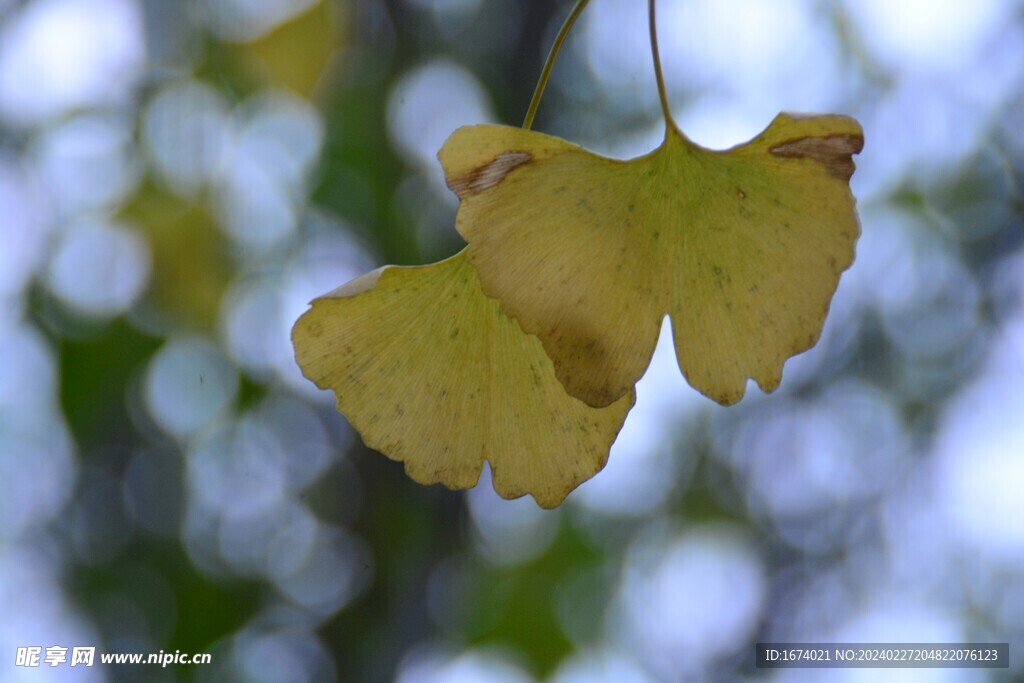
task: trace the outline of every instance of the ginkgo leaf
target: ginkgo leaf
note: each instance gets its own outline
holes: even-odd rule
[[[652,153],[626,162],[605,158],[556,137],[504,126],[471,126],[457,130],[438,153],[450,187],[461,198],[456,227],[469,242],[468,259],[478,272],[485,294],[501,301],[505,311],[542,342],[566,391],[593,406],[606,406],[628,393],[647,367],[665,314],[671,317],[679,366],[692,386],[723,405],[742,399],[748,377],[769,392],[778,386],[785,359],[809,348],[817,341],[841,272],[851,265],[859,230],[848,182],[855,168],[851,157],[863,147],[862,129],[853,118],[835,115],[805,117],[780,114],[766,130],[749,142],[725,151],[706,150],[691,142],[669,121],[664,143]]]
[[[610,447],[636,397],[632,392],[605,408],[595,409],[568,395],[554,376],[553,367],[538,339],[523,334],[516,322],[504,315],[498,303],[483,296],[475,271],[461,254],[436,264],[416,267],[387,266],[371,272],[316,300],[293,328],[293,341],[301,371],[321,388],[334,390],[338,408],[361,434],[366,445],[404,463],[409,477],[423,484],[441,483],[452,489],[470,488],[477,483],[484,460],[490,461],[496,492],[509,499],[531,493],[541,507],[556,507],[572,489],[598,472],[605,465]]]

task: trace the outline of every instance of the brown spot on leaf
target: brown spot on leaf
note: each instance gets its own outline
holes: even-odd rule
[[[769,150],[772,155],[784,158],[811,158],[825,165],[827,172],[847,183],[852,176],[856,167],[851,156],[860,152],[863,147],[863,135],[836,134],[818,137],[805,137],[787,141],[773,147]]]
[[[314,338],[320,338],[323,333],[323,325],[319,321],[315,321],[309,323],[306,329],[308,335]]]
[[[499,154],[492,160],[486,164],[475,169],[467,175],[449,180],[449,187],[461,198],[477,194],[498,184],[514,169],[532,160],[532,154],[524,151],[512,151]]]

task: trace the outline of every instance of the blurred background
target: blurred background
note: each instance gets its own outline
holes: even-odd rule
[[[678,123],[698,143],[721,149],[755,136],[780,110],[849,113],[862,121],[867,141],[853,180],[863,229],[856,263],[842,280],[820,344],[787,364],[782,388],[769,398],[752,389],[740,406],[722,409],[687,388],[668,346],[660,345],[606,469],[552,512],[494,495],[487,476],[469,493],[415,485],[396,463],[366,449],[326,395],[301,378],[292,356],[288,331],[309,300],[382,263],[425,264],[462,247],[435,153],[449,132],[465,122],[521,123],[546,51],[572,3],[559,0],[0,0],[0,681],[398,681],[402,683],[656,683],[664,681],[1007,681],[1024,679],[1024,18],[1021,0],[660,0],[658,18],[667,80]],[[617,157],[646,153],[663,135],[646,34],[646,2],[593,0],[564,50],[534,127]],[[754,668],[755,641],[1009,641],[1011,669],[763,671]],[[14,667],[16,647],[97,645],[98,652],[210,652],[211,666]]]

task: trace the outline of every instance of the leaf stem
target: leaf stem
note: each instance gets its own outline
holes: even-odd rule
[[[549,79],[559,52],[568,34],[585,7],[590,0],[578,0],[563,23],[548,55],[534,92],[522,127],[527,130],[531,128],[544,91]]]
[[[657,85],[661,106],[666,124],[669,129],[677,129],[672,115],[664,80],[658,44],[656,25],[655,0],[649,0],[649,23],[650,41]]]

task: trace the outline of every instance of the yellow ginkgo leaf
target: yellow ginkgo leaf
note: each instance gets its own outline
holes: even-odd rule
[[[470,243],[468,254],[487,296],[496,298],[525,331],[540,338],[566,391],[593,406],[607,406],[629,391],[647,367],[665,314],[671,317],[679,366],[692,386],[723,405],[742,399],[748,377],[769,392],[779,385],[784,360],[815,344],[841,273],[852,263],[859,230],[848,182],[855,168],[851,157],[863,147],[862,129],[854,119],[836,115],[802,117],[780,114],[765,131],[749,142],[726,151],[707,150],[689,141],[669,120],[664,144],[645,156],[628,161],[607,159],[556,137],[504,126],[473,126],[456,130],[439,153],[448,183],[461,199],[456,228]]]
[[[366,445],[404,463],[408,476],[423,484],[441,483],[453,489],[471,488],[477,481],[485,459],[491,463],[495,490],[506,499],[531,494],[542,508],[557,507],[571,490],[603,468],[610,448],[636,396],[631,392],[606,408],[594,409],[568,395],[554,376],[553,368],[538,339],[523,334],[516,322],[504,315],[498,303],[483,296],[476,274],[462,253],[437,264],[417,267],[384,266],[315,301],[293,328],[293,341],[303,373],[320,387],[335,391],[338,408],[361,434]]]

